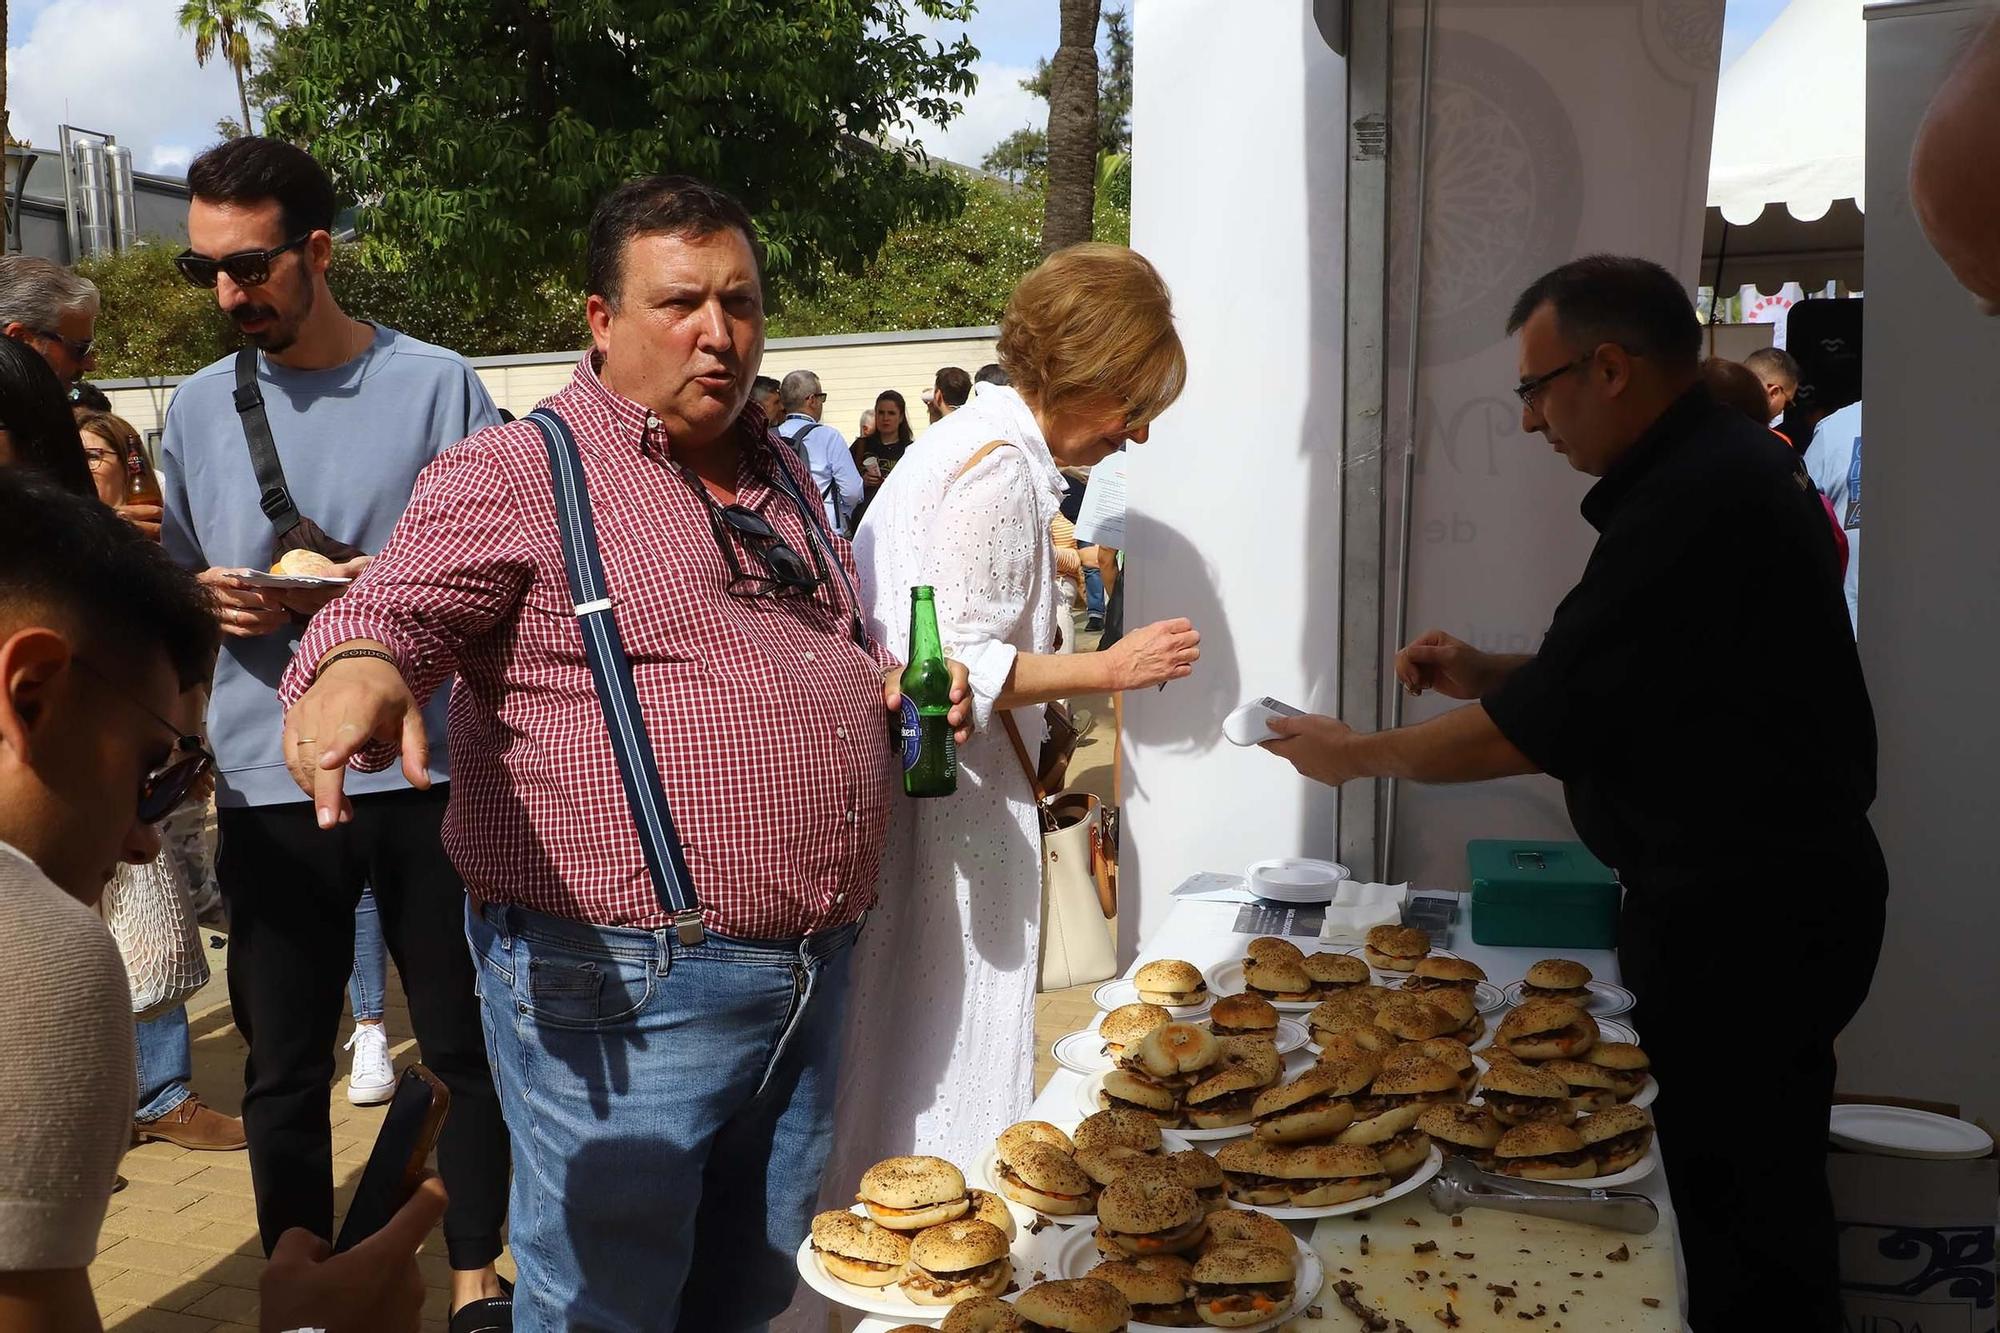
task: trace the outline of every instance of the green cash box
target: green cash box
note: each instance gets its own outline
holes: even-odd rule
[[[1468,841],[1467,854],[1471,887],[1471,935],[1476,943],[1487,946],[1591,949],[1615,949],[1621,892],[1614,873],[1578,842],[1526,842],[1493,839]]]

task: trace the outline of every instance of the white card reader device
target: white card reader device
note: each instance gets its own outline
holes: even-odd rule
[[[1267,725],[1275,717],[1295,717],[1304,715],[1304,711],[1269,697],[1260,697],[1240,705],[1227,716],[1223,724],[1223,733],[1226,739],[1238,746],[1249,746],[1276,738]]]

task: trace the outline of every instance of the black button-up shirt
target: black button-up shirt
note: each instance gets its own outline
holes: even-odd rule
[[[1875,791],[1876,740],[1873,717],[1846,611],[1835,550],[1818,496],[1798,457],[1771,433],[1695,389],[1674,403],[1586,495],[1581,512],[1601,534],[1579,583],[1561,602],[1538,653],[1482,702],[1502,733],[1538,766],[1563,782],[1572,820],[1585,843],[1632,886],[1696,884],[1821,861],[1869,837],[1864,820]]]

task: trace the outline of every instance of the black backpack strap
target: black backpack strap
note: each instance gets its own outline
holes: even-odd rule
[[[234,364],[234,403],[248,447],[259,489],[259,505],[281,540],[300,524],[302,517],[290,495],[270,427],[257,377],[257,349],[246,345],[237,353]]]

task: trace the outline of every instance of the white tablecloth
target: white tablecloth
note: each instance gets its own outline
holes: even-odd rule
[[[1158,958],[1179,958],[1207,970],[1241,956],[1250,936],[1236,933],[1234,923],[1242,904],[1185,899],[1178,901],[1126,975],[1131,976],[1142,963]],[[1557,954],[1583,962],[1598,979],[1616,982],[1619,976],[1615,952],[1598,950],[1497,948],[1473,943],[1464,909],[1447,940],[1438,943],[1480,966],[1497,987],[1521,979],[1532,962]],[[1031,1107],[1030,1118],[1062,1122],[1077,1119],[1077,1101],[1084,1076],[1059,1068]],[[1664,1171],[1657,1171],[1643,1181],[1625,1188],[1651,1197],[1660,1208],[1663,1226],[1674,1225]],[[890,1320],[864,1319],[855,1333],[880,1333],[897,1326]],[[1319,947],[1314,937],[1296,936],[1293,941],[1308,953]],[[1680,1296],[1685,1305],[1685,1274],[1677,1251],[1676,1266],[1681,1275]],[[1292,1224],[1301,1237],[1309,1237],[1313,1222]],[[1328,944],[1330,951],[1348,947]]]

